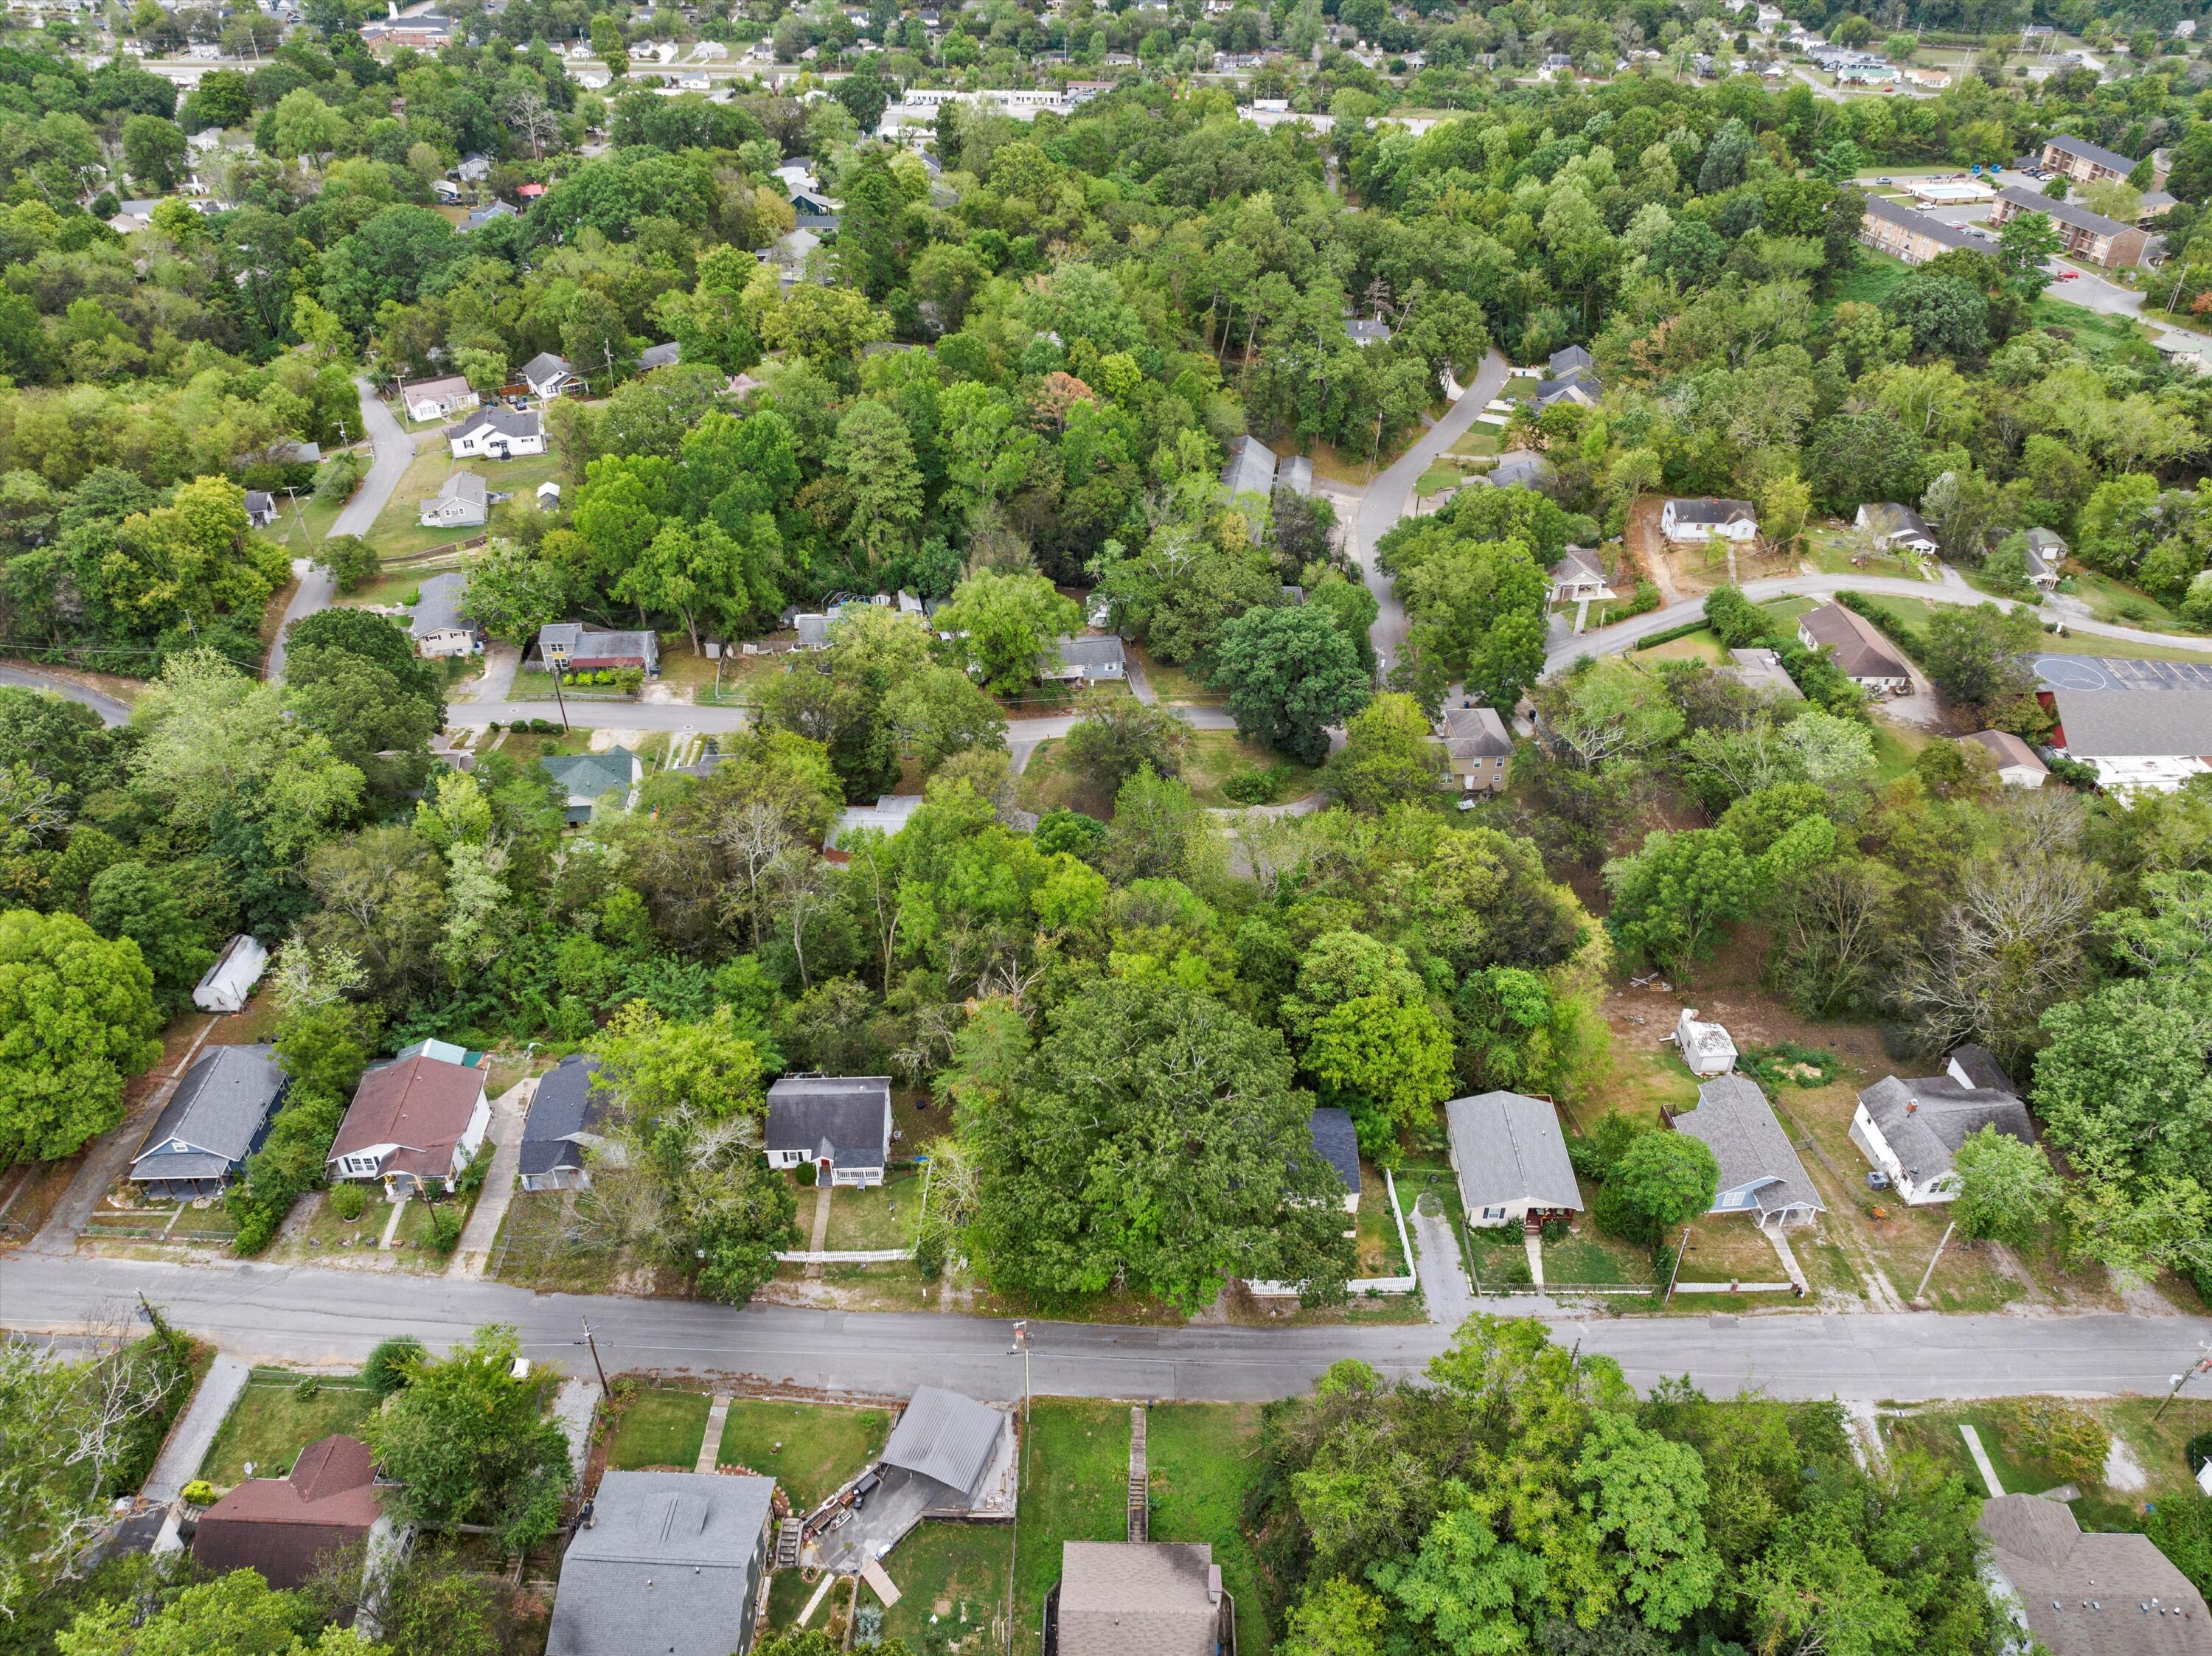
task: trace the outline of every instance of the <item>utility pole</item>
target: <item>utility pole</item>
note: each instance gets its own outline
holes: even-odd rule
[[[587,1319],[580,1319],[586,1340],[591,1353],[602,1389],[603,1397],[608,1393],[608,1383],[597,1350],[595,1338],[589,1326]]]
[[[2171,1389],[2153,1415],[2154,1423],[2157,1421],[2179,1395],[2187,1380],[2195,1374],[2212,1371],[2212,1355],[2203,1355],[2181,1373],[2173,1376]],[[2200,1352],[2206,1351],[2207,1343],[2200,1340],[2198,1347]]]
[[[568,719],[565,710],[565,700],[562,689],[562,666],[558,663],[548,663],[552,674],[557,704],[560,710],[564,734],[569,731]]]
[[[1955,1228],[1955,1219],[1948,1224],[1928,1265],[1913,1299],[1916,1303],[1923,1298],[1927,1286],[1937,1263]]]

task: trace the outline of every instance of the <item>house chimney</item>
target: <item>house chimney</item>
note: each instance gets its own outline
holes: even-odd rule
[[[1223,1581],[1221,1568],[1218,1565],[1211,1565],[1209,1568],[1207,1588],[1209,1604],[1218,1605],[1223,1595]]]
[[[1917,1100],[1908,1100],[1907,1107],[1908,1115],[1917,1113]]]
[[[593,1528],[595,1524],[595,1501],[587,1499],[580,1508],[579,1518],[580,1527],[588,1530]]]

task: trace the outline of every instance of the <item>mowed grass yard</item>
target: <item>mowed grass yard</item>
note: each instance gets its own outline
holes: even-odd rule
[[[650,1467],[673,1467],[690,1471],[697,1463],[712,1400],[705,1392],[690,1389],[657,1386],[641,1389],[621,1410],[608,1446],[607,1465],[617,1470],[635,1470]]]
[[[1041,1619],[1045,1596],[1060,1576],[1062,1543],[1068,1540],[1124,1541],[1127,1538],[1127,1491],[1130,1416],[1127,1404],[1090,1400],[1038,1399],[1033,1404],[1025,1477],[1019,1508],[1020,1545],[1015,1586],[1013,1646],[1016,1652],[1035,1656],[1041,1646]]]
[[[716,1454],[719,1466],[740,1467],[779,1480],[798,1512],[808,1512],[873,1459],[887,1439],[890,1416],[884,1410],[739,1398],[731,1403]]]
[[[1154,1541],[1209,1543],[1226,1588],[1236,1599],[1238,1656],[1267,1656],[1272,1643],[1263,1606],[1257,1561],[1243,1527],[1243,1513],[1261,1468],[1256,1453],[1258,1405],[1184,1404],[1155,1406],[1147,1412],[1147,1447],[1150,1482],[1150,1536]]]
[[[885,1612],[884,1637],[902,1640],[914,1650],[923,1651],[934,1635],[967,1649],[970,1637],[981,1637],[988,1647],[1002,1648],[1008,1574],[1015,1538],[1012,1527],[1005,1525],[925,1521],[902,1541],[883,1563],[903,1596]]]
[[[301,1450],[331,1434],[357,1435],[362,1424],[375,1410],[379,1401],[374,1393],[360,1380],[314,1378],[309,1392],[301,1392],[303,1377],[281,1369],[257,1368],[251,1373],[246,1387],[219,1429],[199,1469],[199,1476],[221,1488],[233,1487],[248,1477],[281,1477],[289,1473]]]

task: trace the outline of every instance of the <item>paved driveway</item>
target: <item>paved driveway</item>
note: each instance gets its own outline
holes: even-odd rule
[[[359,488],[333,522],[330,533],[367,537],[415,456],[414,440],[380,400],[367,379],[356,379],[362,420],[374,452],[371,466]],[[335,585],[327,570],[302,560],[294,560],[301,584],[285,610],[283,623],[270,650],[264,676],[271,680],[282,677],[286,654],[284,631],[294,622],[327,607],[335,600]]]
[[[173,1427],[142,1491],[145,1499],[161,1504],[175,1500],[187,1483],[197,1477],[219,1428],[244,1391],[251,1373],[249,1364],[228,1354],[217,1355],[181,1419]],[[256,1468],[263,1475],[281,1475],[291,1469]]]
[[[501,1222],[511,1204],[519,1169],[520,1147],[526,1118],[538,1082],[534,1077],[520,1083],[493,1101],[488,1133],[494,1144],[494,1156],[484,1183],[446,1274],[449,1277],[483,1277]]]

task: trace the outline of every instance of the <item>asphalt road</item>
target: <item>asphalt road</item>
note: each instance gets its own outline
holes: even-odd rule
[[[902,1396],[930,1383],[990,1399],[1017,1395],[1024,1381],[1006,1322],[934,1313],[853,1313],[766,1307],[738,1309],[685,1301],[539,1295],[496,1283],[388,1273],[248,1265],[217,1268],[21,1253],[0,1262],[0,1319],[23,1333],[71,1333],[144,1293],[176,1322],[242,1359],[356,1365],[380,1338],[408,1331],[441,1349],[486,1320],[516,1324],[532,1355],[583,1373],[582,1325],[588,1318],[610,1372],[632,1368],[717,1374],[847,1392]],[[2212,1320],[2184,1318],[1777,1314],[1717,1321],[1705,1317],[1594,1319],[1560,1315],[1541,1301],[1508,1301],[1516,1310],[1545,1313],[1559,1338],[1617,1358],[1638,1387],[1683,1373],[1718,1395],[1755,1385],[1778,1397],[1912,1399],[2049,1392],[2089,1394],[2162,1392],[2212,1328]],[[1264,1399],[1302,1392],[1334,1361],[1354,1356],[1395,1374],[1417,1371],[1449,1338],[1445,1327],[1143,1328],[1033,1322],[1032,1386],[1039,1394],[1223,1400]]]
[[[34,668],[9,664],[0,667],[0,684],[50,691],[66,700],[78,702],[92,708],[107,726],[118,726],[128,721],[129,706],[114,698],[61,676],[49,675]]]
[[[330,534],[367,536],[415,456],[414,440],[375,395],[368,379],[356,379],[362,417],[374,451],[371,467],[355,494],[333,522]],[[286,655],[284,634],[292,622],[329,606],[335,598],[334,581],[327,569],[297,558],[293,564],[300,583],[286,608],[283,624],[270,652],[264,676],[271,680],[282,678]]]
[[[1372,481],[1359,505],[1354,527],[1354,548],[1367,584],[1377,600],[1380,612],[1370,632],[1380,670],[1387,672],[1401,654],[1407,633],[1407,618],[1389,577],[1379,569],[1376,561],[1377,542],[1403,518],[1413,486],[1443,452],[1466,434],[1487,403],[1497,397],[1509,378],[1507,361],[1492,349],[1459,401],[1397,461]]]
[[[1826,597],[1844,590],[1912,597],[1933,604],[1976,604],[1990,601],[2007,609],[2015,607],[2011,600],[1995,599],[1963,585],[1911,580],[1897,578],[1841,576],[1820,574],[1776,577],[1744,582],[1742,591],[1755,603],[1791,596]],[[1703,599],[1682,601],[1583,634],[1547,656],[1544,670],[1547,676],[1560,671],[1579,657],[1617,652],[1630,648],[1639,640],[1698,619],[1703,613]],[[2081,652],[2094,654],[2094,640],[2103,637],[2212,655],[2212,639],[2153,633],[2068,616],[2061,617],[2071,635],[2081,641]]]

